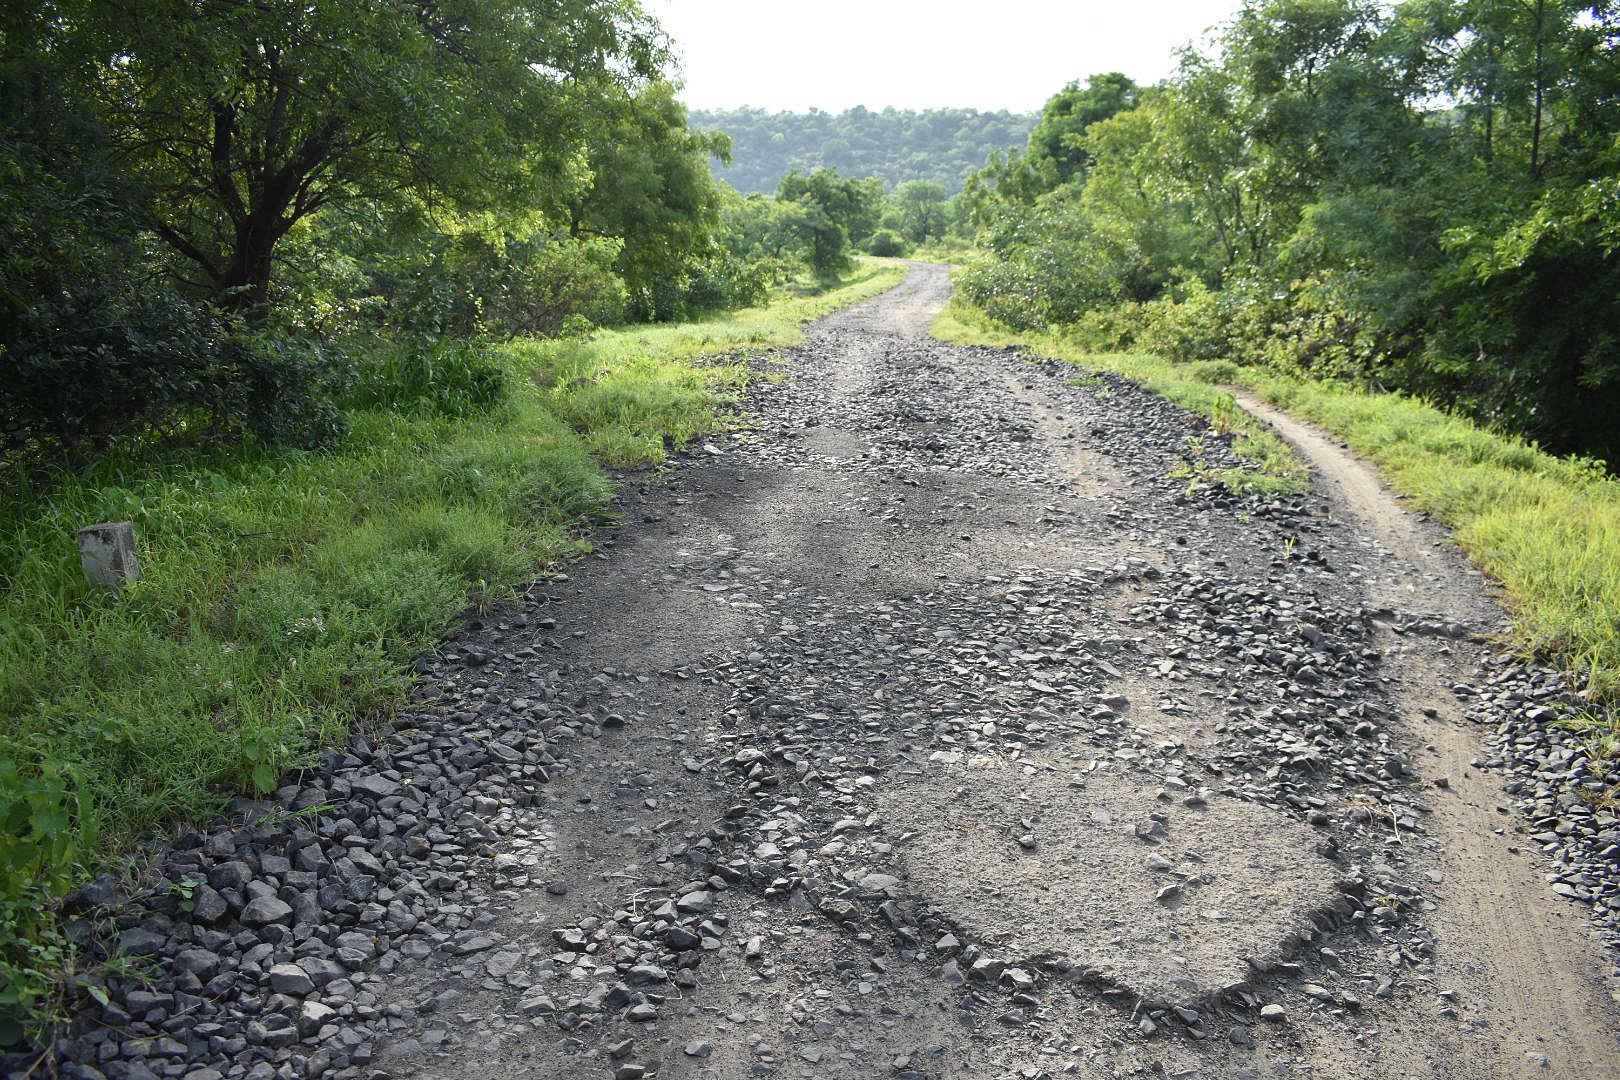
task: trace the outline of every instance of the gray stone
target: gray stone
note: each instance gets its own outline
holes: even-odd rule
[[[297,1025],[300,1035],[306,1038],[313,1036],[325,1025],[331,1022],[337,1015],[336,1010],[317,1001],[305,1001],[300,1009]]]
[[[379,799],[393,796],[400,791],[401,785],[378,774],[369,774],[350,782],[351,790],[364,793]]]
[[[106,590],[117,591],[127,584],[139,581],[141,577],[132,522],[125,521],[92,525],[78,530],[77,539],[83,570],[93,586]]]
[[[293,920],[293,910],[289,905],[272,896],[261,896],[249,902],[242,911],[241,920],[243,924],[252,927],[262,927],[272,925],[290,925]]]
[[[229,905],[220,893],[207,884],[200,884],[194,890],[192,896],[192,907],[191,916],[194,921],[206,924],[213,924],[224,918],[229,912]]]
[[[205,949],[193,948],[181,951],[174,959],[174,966],[180,970],[188,972],[205,982],[218,972],[220,965],[220,958],[214,953]]]
[[[271,987],[274,992],[296,996],[303,996],[312,992],[315,988],[313,981],[303,968],[291,963],[274,965],[268,974]]]

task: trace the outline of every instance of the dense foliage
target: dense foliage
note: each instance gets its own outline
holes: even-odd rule
[[[119,444],[258,440],[324,449],[341,437],[354,386],[418,370],[399,358],[438,355],[440,339],[568,335],[629,321],[667,321],[754,304],[803,271],[827,281],[848,266],[848,250],[872,234],[882,184],[862,182],[866,211],[789,196],[792,206],[745,199],[712,177],[709,160],[728,161],[729,139],[693,129],[663,70],[663,38],[633,0],[453,0],[446,2],[120,4],[36,2],[8,5],[0,21],[0,458],[18,478],[64,463],[79,466]]]
[[[968,186],[965,210],[981,228],[984,258],[962,279],[967,295],[1013,326],[1073,325],[1098,347],[1142,345],[1181,359],[1222,359],[1415,392],[1561,450],[1620,460],[1620,22],[1618,5],[1567,0],[1412,0],[1392,6],[1361,0],[1254,0],[1225,29],[1214,53],[1185,53],[1175,76],[1150,89],[1107,75],[1054,97],[1026,151],[994,159]]]
[[[909,181],[925,181],[941,185],[951,194],[959,191],[966,176],[981,166],[989,154],[1023,144],[1035,121],[1027,115],[966,109],[898,110],[889,107],[878,112],[859,107],[835,114],[813,109],[807,113],[772,112],[754,108],[692,112],[692,123],[700,129],[725,132],[735,150],[730,165],[716,169],[719,176],[743,192],[774,192],[783,177],[794,171],[810,172],[825,166],[849,175],[880,178],[892,190]]]

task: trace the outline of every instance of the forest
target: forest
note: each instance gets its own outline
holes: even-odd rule
[[[878,110],[857,107],[834,114],[815,109],[805,113],[775,112],[754,108],[693,111],[691,121],[695,130],[723,132],[733,142],[730,163],[716,163],[716,175],[743,192],[772,193],[787,173],[829,167],[851,176],[879,178],[891,189],[914,180],[943,185],[951,195],[960,190],[967,175],[983,167],[990,154],[1024,145],[1036,118],[1028,115],[967,109]]]
[[[1409,392],[1562,452],[1620,463],[1620,15],[1614,4],[1553,0],[1260,0],[1245,7],[1208,51],[1186,50],[1173,76],[1153,87],[1108,74],[1066,87],[1049,101],[1026,148],[998,156],[970,179],[962,201],[983,253],[959,281],[965,294],[993,316],[1017,328],[1067,327],[1091,348],[1148,350],[1174,359],[1264,366],[1316,378]]]

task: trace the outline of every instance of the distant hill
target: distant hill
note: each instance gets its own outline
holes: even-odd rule
[[[878,113],[859,106],[837,114],[814,110],[807,113],[773,112],[750,108],[690,112],[690,124],[695,129],[724,131],[733,138],[733,164],[726,169],[716,164],[715,174],[744,192],[774,193],[781,176],[796,168],[808,171],[826,164],[847,175],[882,177],[891,189],[905,181],[921,179],[940,182],[953,194],[960,190],[966,173],[983,166],[990,150],[1024,147],[1036,115],[949,108],[920,111],[885,109]]]

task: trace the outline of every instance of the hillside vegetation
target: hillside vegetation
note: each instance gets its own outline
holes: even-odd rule
[[[993,317],[1019,328],[1068,327],[1099,349],[1138,348],[1185,360],[1220,360],[1420,395],[1555,451],[1620,460],[1620,97],[1620,6],[1571,0],[1511,4],[1470,0],[1253,0],[1226,29],[1211,53],[1186,52],[1175,75],[1153,87],[1136,87],[1122,76],[1101,76],[1057,94],[1042,114],[1053,138],[1032,138],[1026,150],[995,159],[971,181],[963,198],[984,254],[960,279],[965,293]]]
[[[966,109],[898,110],[889,107],[878,112],[860,106],[837,114],[814,110],[807,113],[773,112],[750,108],[693,111],[691,119],[694,129],[724,133],[732,142],[730,165],[717,163],[715,174],[741,191],[772,193],[787,173],[829,167],[858,178],[876,177],[892,190],[909,181],[926,181],[943,185],[949,195],[960,190],[966,175],[983,166],[990,153],[1024,145],[1036,118],[1027,115]]]

